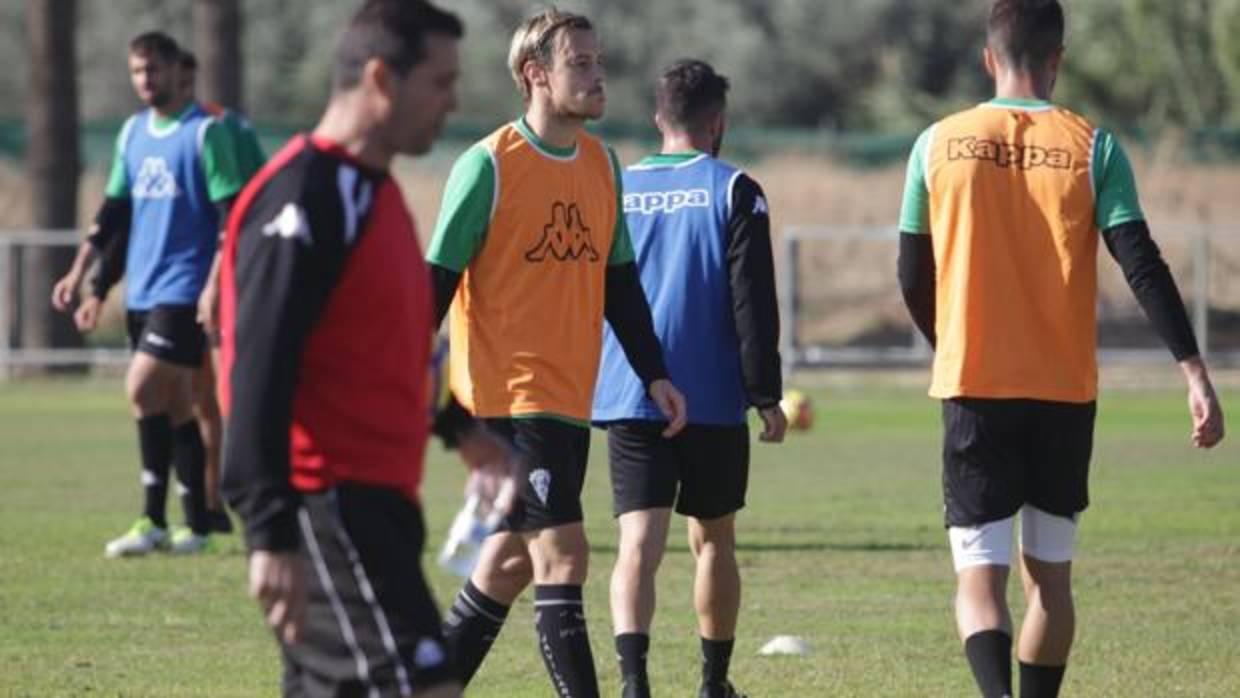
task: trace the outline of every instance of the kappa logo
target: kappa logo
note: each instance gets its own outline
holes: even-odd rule
[[[178,189],[175,178],[164,159],[159,157],[148,157],[143,160],[131,191],[132,199],[168,199],[175,198],[178,194]]]
[[[755,200],[754,208],[751,215],[769,215],[769,207],[766,199],[762,196],[757,196]]]
[[[552,477],[550,472],[546,469],[540,468],[532,471],[529,476],[529,481],[542,504],[546,506],[548,502],[549,492]]]
[[[1008,168],[1015,167],[1026,170],[1038,167],[1047,167],[1055,169],[1070,169],[1074,160],[1069,150],[983,140],[971,136],[967,137],[948,139],[948,157],[949,161],[966,160],[981,160],[990,161],[1001,167]]]
[[[440,643],[433,639],[429,638],[424,638],[418,642],[415,652],[414,661],[415,667],[422,669],[438,666],[445,663],[446,659],[446,654]]]
[[[308,221],[304,210],[294,203],[289,202],[283,208],[279,214],[262,228],[262,234],[267,237],[277,237],[285,239],[294,239],[308,246],[312,242],[310,234]]]
[[[550,258],[559,261],[577,261],[583,259],[589,262],[597,262],[601,258],[592,240],[590,229],[584,222],[578,204],[566,204],[558,201],[552,207],[551,220],[543,229],[541,238],[532,248],[525,253],[525,259],[530,262],[540,263]]]
[[[674,214],[685,208],[708,208],[710,204],[709,192],[705,189],[692,189],[655,192],[633,193],[624,195],[624,210],[626,214],[639,213],[647,215],[657,213]]]
[[[170,348],[174,346],[174,342],[167,338],[154,332],[147,332],[144,338],[147,343],[160,348]]]

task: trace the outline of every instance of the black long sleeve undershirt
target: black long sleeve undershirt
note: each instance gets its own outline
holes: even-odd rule
[[[290,430],[298,373],[307,339],[322,315],[353,247],[346,237],[345,210],[330,161],[323,158],[306,171],[269,182],[264,196],[256,200],[246,213],[236,252],[235,358],[230,378],[232,410],[227,420],[220,488],[227,503],[244,521],[246,542],[251,549],[278,551],[296,550],[300,545],[296,515],[302,498],[290,483]],[[288,236],[265,234],[262,227],[283,211],[300,212],[301,234]],[[357,230],[365,230],[365,219],[357,222]]]
[[[904,301],[915,325],[932,347],[936,346],[936,270],[931,237],[927,234],[900,233],[898,268],[898,277]]]
[[[98,269],[91,281],[92,294],[101,300],[105,298],[112,287],[116,285],[124,275],[125,264],[132,218],[132,201],[127,197],[110,197],[105,199],[95,217],[95,226],[87,240],[95,250],[99,257]]]
[[[1174,280],[1144,221],[1134,221],[1104,230],[1102,236],[1108,250],[1120,266],[1131,289],[1149,320],[1178,362],[1200,355],[1199,349],[1186,309]],[[931,344],[935,344],[935,266],[930,235],[902,234],[900,243],[899,278],[904,300],[916,325]]]
[[[459,285],[462,274],[437,264],[429,263],[433,289],[434,303],[434,327],[440,327],[448,313]]]
[[[448,404],[440,408],[436,414],[431,431],[440,438],[447,449],[454,449],[459,443],[460,439],[480,424],[456,399],[450,395]],[[462,275],[445,267],[429,263],[434,303],[433,329],[440,327],[450,308]]]
[[[1200,352],[1185,306],[1175,282],[1145,221],[1134,221],[1103,230],[1103,239],[1110,254],[1118,262],[1133,293],[1155,330],[1178,362],[1198,356]]]
[[[122,197],[107,197],[101,204],[94,218],[94,227],[88,239],[89,243],[95,248],[97,252],[101,252],[119,235],[128,235],[132,217],[132,202],[128,196]]]
[[[782,368],[779,347],[780,322],[770,235],[770,219],[765,197],[759,185],[749,177],[741,175],[733,188],[729,221],[727,258],[732,305],[732,317],[739,338],[742,376],[750,404],[760,409],[776,406],[782,398]]]
[[[455,396],[450,396],[448,404],[440,408],[435,416],[431,431],[440,438],[446,449],[453,449],[458,445],[462,437],[477,427],[480,423],[456,400]],[[429,263],[434,303],[433,328],[439,328],[450,309],[462,276],[460,273],[433,263]]]
[[[92,292],[95,297],[104,300],[110,291],[125,276],[132,215],[131,201],[128,197],[106,198],[95,218],[95,229],[87,239],[100,256],[97,272],[91,282]],[[233,195],[215,203],[220,229],[224,228],[230,212],[237,198]]]
[[[481,422],[477,420],[456,400],[455,396],[450,395],[447,404],[441,406],[434,414],[432,425],[432,433],[440,438],[445,448],[451,450],[458,446],[462,438],[479,426]]]

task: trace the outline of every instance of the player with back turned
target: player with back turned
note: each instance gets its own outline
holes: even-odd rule
[[[619,549],[611,583],[611,609],[625,698],[648,698],[651,694],[645,664],[655,606],[655,575],[665,550],[672,509],[688,518],[689,543],[696,565],[693,593],[703,660],[700,698],[732,698],[739,695],[727,678],[740,608],[741,579],[735,555],[735,515],[744,505],[748,482],[750,441],[745,412],[754,406],[764,423],[762,441],[780,442],[787,424],[779,405],[782,389],[778,346],[779,320],[770,237],[769,208],[760,185],[738,168],[717,158],[726,128],[727,79],[699,60],[682,60],[666,69],[657,81],[655,122],[662,135],[662,150],[625,170],[625,210],[644,287],[671,376],[685,392],[689,407],[688,426],[671,440],[662,437],[665,420],[646,396],[613,331],[606,332],[593,414],[594,423],[607,428],[614,510],[620,527]]]
[[[1177,360],[1187,383],[1194,446],[1210,449],[1224,438],[1223,416],[1176,286],[1143,217],[1129,160],[1112,133],[1049,101],[1064,54],[1065,13],[1057,0],[996,0],[990,8],[984,62],[997,90],[993,100],[940,121],[921,134],[910,159],[900,225],[899,281],[914,321],[935,348],[930,395],[943,401],[943,481],[946,521],[957,576],[956,621],[967,658],[983,697],[1012,696],[1012,623],[1005,599],[1016,517],[1020,517],[1020,564],[1027,605],[1017,648],[1022,698],[1058,696],[1076,629],[1071,576],[1078,522],[1089,502],[1088,481],[1097,398],[1096,328],[1098,238],[1120,265],[1139,303]]]

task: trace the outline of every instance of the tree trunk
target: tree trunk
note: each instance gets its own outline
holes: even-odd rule
[[[241,110],[243,93],[241,40],[243,24],[240,8],[240,0],[194,0],[192,16],[195,52],[199,63],[199,97],[206,101],[214,102],[233,109]]]
[[[28,0],[26,31],[29,44],[29,86],[25,115],[28,133],[27,174],[31,184],[32,222],[35,229],[74,229],[77,223],[77,192],[80,169],[79,148],[79,123],[75,48],[76,0]],[[33,247],[22,250],[21,291],[19,334],[21,346],[30,348],[81,347],[82,339],[68,316],[57,312],[50,305],[51,288],[57,278],[68,270],[75,251],[68,247]]]

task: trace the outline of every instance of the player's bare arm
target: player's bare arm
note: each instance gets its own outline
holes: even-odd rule
[[[73,304],[79,287],[86,270],[94,259],[94,253],[93,248],[89,242],[83,241],[79,246],[69,271],[54,285],[52,293],[52,304],[55,309],[62,312],[68,311]]]
[[[1198,356],[1179,362],[1188,386],[1188,402],[1192,425],[1191,441],[1196,448],[1210,449],[1218,445],[1224,439],[1225,431],[1223,412],[1216,392],[1211,382],[1205,362]]]

